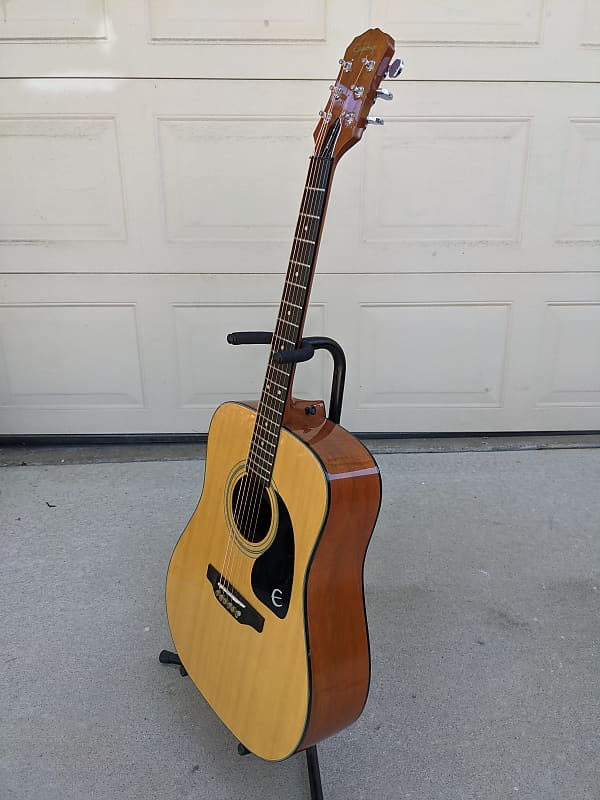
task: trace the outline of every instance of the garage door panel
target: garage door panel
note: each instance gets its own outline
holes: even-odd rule
[[[600,407],[600,303],[547,303],[542,333],[543,345],[541,354],[537,407],[552,406],[566,408],[580,406]]]
[[[292,222],[296,216],[303,178],[299,166],[307,162],[308,136],[312,121],[310,117],[299,119],[214,117],[209,119],[159,119],[158,123],[168,238],[170,242],[189,241],[240,241],[244,242],[281,241],[289,244]],[[223,180],[225,169],[229,177]]]
[[[1,306],[0,311],[0,330],[5,374],[0,382],[5,388],[4,405],[10,408],[56,409],[65,412],[74,407],[84,407],[92,413],[94,409],[110,407],[142,407],[144,402],[136,321],[135,305],[58,304]]]
[[[412,119],[392,118],[383,133],[381,146],[372,149],[371,167],[366,172],[364,241],[368,242],[417,240],[468,241],[515,241],[519,240],[528,140],[528,120],[446,118]],[[397,196],[394,203],[386,203],[379,190],[387,172],[411,188]]]
[[[53,0],[52,4],[39,0],[12,0],[3,4],[3,17],[0,21],[0,40],[26,40],[57,39],[64,41],[83,39],[104,39],[107,35],[105,12],[103,0]]]
[[[371,5],[371,20],[381,20],[382,27],[398,31],[398,41],[404,43],[437,44],[505,44],[538,45],[541,39],[544,0],[511,0],[501,3],[483,3],[478,0],[459,0],[451,4],[441,3],[437,0],[412,0],[399,4],[393,0],[374,0]]]
[[[326,37],[326,0],[305,0],[301,3],[281,2],[277,0],[264,0],[259,4],[250,4],[234,0],[222,0],[218,4],[199,3],[194,0],[171,0],[168,4],[162,0],[147,0],[150,17],[151,38],[154,42],[167,39],[200,42],[210,42],[226,40],[247,42],[255,40],[268,42],[295,41],[324,41]]]
[[[600,243],[600,119],[570,120],[568,141],[564,164],[562,185],[560,194],[561,204],[558,230],[559,234],[558,240],[563,242]]]
[[[38,241],[117,240],[126,239],[121,172],[114,118],[29,117],[0,119],[0,158],[3,164],[3,177],[0,195],[0,241]]]
[[[400,414],[405,406],[422,407],[501,407],[504,390],[504,367],[507,355],[510,305],[450,303],[442,304],[393,304],[361,305],[359,315],[361,336],[360,347],[360,393],[359,409],[388,407]]]
[[[592,47],[600,47],[600,7],[595,0],[585,0],[582,17],[582,22],[580,36],[580,43],[585,46]]]

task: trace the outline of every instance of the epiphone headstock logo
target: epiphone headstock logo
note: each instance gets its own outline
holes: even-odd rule
[[[352,52],[356,54],[369,53],[377,49],[377,45],[358,44],[353,48]]]

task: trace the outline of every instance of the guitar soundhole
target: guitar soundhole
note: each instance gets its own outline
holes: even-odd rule
[[[263,484],[252,475],[245,474],[234,487],[232,495],[232,507],[234,520],[237,528],[242,537],[249,542],[254,543],[262,541],[268,535],[272,521],[272,509],[267,491]]]

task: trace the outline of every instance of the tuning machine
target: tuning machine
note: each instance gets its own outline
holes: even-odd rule
[[[376,99],[380,99],[384,100],[389,101],[393,99],[393,93],[388,90],[384,88],[380,88],[376,90]]]
[[[366,124],[369,125],[380,125],[378,126],[384,125],[384,120],[380,117],[374,116],[376,117],[368,116],[366,118]]]
[[[394,79],[398,77],[402,72],[404,68],[404,63],[402,59],[395,59],[390,65],[384,77]]]

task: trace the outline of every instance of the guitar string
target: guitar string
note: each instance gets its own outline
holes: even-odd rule
[[[297,321],[285,321],[285,307],[293,304],[302,312],[304,303],[302,295],[307,292],[310,279],[310,271],[314,258],[309,258],[309,246],[302,240],[302,214],[318,216],[313,213],[318,210],[318,201],[313,200],[309,187],[315,186],[326,188],[323,184],[323,175],[327,170],[327,165],[321,157],[312,156],[302,199],[289,262],[309,263],[305,289],[300,285],[295,287],[290,279],[295,275],[299,277],[298,272],[289,264],[277,320],[274,332],[273,353],[298,345],[302,314],[297,315]],[[270,358],[265,380],[266,400],[262,405],[257,416],[257,436],[253,442],[253,454],[257,455],[256,450],[262,450],[269,458],[272,470],[274,465],[281,423],[285,407],[276,410],[269,401],[270,397],[277,402],[284,402],[272,394],[273,385],[278,387],[278,395],[282,390],[289,391],[294,364],[276,365]],[[278,432],[269,434],[276,437],[276,443],[269,443],[263,438],[268,447],[275,452],[269,453],[260,443],[260,426],[264,427],[264,423],[269,423]],[[248,517],[248,529],[254,530],[260,510],[261,497],[257,494],[254,504],[250,507]],[[296,330],[292,341],[285,332],[284,326],[289,322]],[[282,379],[274,374],[274,369],[283,374],[283,387],[281,383]],[[256,541],[256,531],[251,541]],[[304,284],[304,278],[298,282]]]
[[[258,522],[265,489],[271,482],[281,431],[281,425],[291,386],[294,364],[278,365],[284,377],[283,386],[273,376],[274,365],[273,357],[278,351],[289,349],[290,339],[284,332],[284,325],[291,325],[296,328],[294,346],[299,346],[302,322],[307,310],[308,294],[316,261],[316,250],[329,188],[333,159],[316,155],[311,157],[305,189],[303,195],[278,317],[274,330],[271,353],[269,359],[261,398],[258,407],[241,489],[236,500],[233,523],[240,519],[240,534],[247,532],[253,544],[256,540],[257,531],[252,532]],[[249,476],[251,463],[258,455],[257,450],[264,452],[268,459],[260,458],[270,467],[260,469],[270,475],[263,488],[261,476]],[[231,585],[228,577],[235,566],[236,546],[231,547],[231,558],[228,557],[233,537],[230,535],[221,574],[230,589]],[[274,383],[278,388],[278,395],[284,389],[285,398],[283,408],[276,411],[268,401],[270,397],[279,402],[269,391]],[[315,153],[318,153],[328,129],[327,113],[323,112],[321,131],[316,138]],[[297,323],[285,320],[282,316],[290,303],[300,311]],[[265,439],[264,422],[269,422],[276,432],[274,446]],[[290,277],[299,277],[300,265],[309,270],[305,280],[289,281]],[[317,232],[314,239],[305,239],[301,234],[312,228]],[[312,188],[323,189],[323,196],[306,197]],[[311,226],[303,215],[316,219],[317,225]],[[262,440],[273,453],[260,446],[262,424]],[[338,75],[338,81],[343,69],[343,63]],[[332,104],[330,99],[331,108],[335,106],[335,97]],[[290,317],[290,307],[286,314]],[[359,70],[360,77],[364,67]],[[314,248],[311,257],[310,248]]]
[[[264,422],[270,422],[269,429],[277,431],[277,413],[269,402],[270,388],[275,382],[273,357],[280,345],[277,323],[274,330],[271,353],[269,357],[267,371],[264,382],[262,396],[258,406],[254,429],[250,445],[246,471],[242,479],[243,483],[236,499],[233,524],[237,525],[243,537],[245,530],[249,532],[258,518],[264,490],[259,479],[251,476],[252,461],[256,458],[257,443],[256,439],[259,434],[259,423],[264,428]],[[234,562],[237,548],[229,536],[221,574],[227,587],[231,591],[231,580],[234,580]],[[309,205],[305,213],[313,213],[316,209],[309,200],[308,205],[306,195],[312,194],[306,190],[306,186],[313,185],[318,165],[313,156],[310,162],[306,184],[300,206],[300,212]],[[286,277],[280,311],[285,303],[293,302],[286,294],[290,288]],[[300,259],[297,239],[294,239],[290,261]],[[315,150],[320,146],[324,133],[318,138]],[[300,290],[292,295],[295,301],[299,299]],[[278,434],[274,444],[278,445],[279,437]],[[301,316],[298,321],[298,329],[301,322]],[[289,263],[288,274],[292,271]],[[252,536],[252,542],[256,537]]]
[[[284,344],[290,341],[286,338],[282,343],[283,327],[279,322],[280,313],[274,330],[272,346],[254,428],[245,475],[242,479],[243,484],[236,500],[234,519],[242,535],[247,532],[252,543],[256,540],[256,534],[252,535],[252,530],[258,520],[264,491],[261,479],[251,476],[252,462],[256,460],[259,451],[264,450],[259,443],[261,429],[265,429],[265,423],[269,423],[269,431],[278,431],[283,415],[283,409],[277,410],[269,400],[280,400],[270,393],[274,385],[281,386],[274,370],[284,368],[285,383],[290,377],[292,365],[275,365],[272,358],[278,350],[287,349]],[[310,193],[306,187],[312,185],[321,185],[321,176],[317,177],[320,165],[315,158],[311,157],[305,188],[300,206],[300,213],[313,213],[318,207],[310,201]],[[299,287],[292,291],[291,297],[287,296],[290,290],[289,279],[293,270],[289,263],[279,312],[292,301],[299,307],[302,291]],[[229,541],[223,569],[228,583],[235,578],[235,565],[236,547],[230,548]],[[298,248],[297,235],[302,224],[299,216],[290,259],[298,261],[304,252],[304,243]],[[279,440],[279,433],[273,433],[276,437],[275,446]],[[274,450],[272,465],[277,448],[269,447]],[[298,317],[298,331],[302,317]]]
[[[302,318],[301,314],[297,316],[296,335],[292,342],[281,323],[281,319],[287,305],[294,300],[297,306],[303,306],[303,294],[306,298],[311,272],[309,268],[304,289],[299,286],[293,286],[290,281],[294,271],[294,265],[290,263],[284,285],[284,290],[274,331],[271,356],[269,360],[264,385],[263,396],[255,424],[255,435],[251,444],[249,458],[250,462],[264,453],[270,466],[271,477],[280,436],[282,419],[285,408],[285,401],[274,395],[273,390],[277,387],[276,393],[285,395],[289,392],[293,364],[276,365],[273,358],[276,353],[297,345]],[[322,187],[328,171],[325,160],[312,157],[310,163],[296,228],[290,261],[302,259],[303,263],[314,262],[314,258],[308,258],[310,249],[305,242],[297,242],[302,230],[302,213],[313,213],[319,209],[319,202],[312,199],[316,192],[311,192],[308,187]],[[240,520],[242,532],[247,534],[249,541],[254,543],[260,535],[257,529],[265,488],[260,480],[248,482],[249,490],[247,497],[250,502],[245,504]],[[274,432],[275,440],[269,447],[270,453],[260,444],[260,433],[266,422],[271,423],[269,429]],[[245,560],[234,552],[230,572],[231,578],[234,582],[238,577],[240,566]],[[284,406],[275,409],[273,401]],[[277,376],[275,370],[282,370]]]

